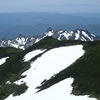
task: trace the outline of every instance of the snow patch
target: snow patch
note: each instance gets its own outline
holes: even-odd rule
[[[31,63],[31,68],[25,72],[24,71],[23,75],[27,75],[28,76],[16,82],[19,83],[17,84],[21,83],[21,81],[25,82],[29,88],[28,89],[25,93],[19,96],[14,97],[11,95],[6,99],[4,100],[67,100],[65,99],[72,100],[97,100],[95,99],[88,98],[88,96],[84,96],[78,97],[80,96],[74,96],[70,94],[72,89],[71,85],[73,81],[73,79],[67,79],[60,82],[47,89],[42,91],[38,93],[36,93],[37,91],[35,88],[40,85],[40,84],[44,79],[48,79],[55,74],[64,69],[70,65],[74,62],[80,57],[84,54],[83,46],[82,45],[79,45],[75,46],[63,47],[52,49],[45,53],[34,62]],[[26,59],[28,58],[27,56]]]
[[[30,41],[31,39],[31,41],[35,39],[34,37],[31,37]]]
[[[7,81],[6,84],[11,84],[11,82],[9,81]]]
[[[69,37],[73,35],[71,33],[67,33],[67,31],[65,31],[65,32],[59,35],[58,40],[60,40],[61,36],[64,36],[68,41],[69,39]]]
[[[35,42],[36,43],[40,41],[42,39],[37,38]]]
[[[70,79],[66,79],[54,85],[48,89],[44,90],[41,92],[34,94],[33,95],[33,96],[29,94],[27,95],[23,95],[24,97],[23,98],[17,97],[17,99],[14,98],[16,97],[13,98],[12,96],[8,97],[10,98],[5,100],[26,100],[28,100],[26,99],[31,100],[31,99],[38,100],[97,100],[93,98],[89,98],[86,94],[86,96],[75,96],[71,94],[72,89],[71,84],[73,83],[74,79],[72,78],[68,78]],[[27,97],[28,95],[28,99]]]
[[[80,34],[80,30],[77,30],[78,34]]]
[[[82,35],[82,40],[85,41],[87,41],[83,36]]]
[[[94,37],[97,37],[93,34],[90,34]]]
[[[18,38],[20,37],[16,38],[16,41],[20,44],[21,44],[25,45],[28,39],[28,38],[25,39],[24,37]]]
[[[73,31],[70,31],[71,34],[73,34]]]
[[[77,32],[75,35],[75,40],[78,40],[80,36],[79,32],[78,34]]]
[[[17,44],[11,44],[12,47],[18,48],[20,46]]]
[[[12,44],[11,43],[10,39],[9,41],[8,39],[8,45]]]
[[[4,57],[6,58],[1,58],[0,61],[0,65],[1,65],[6,62],[6,59],[10,58],[8,57]]]
[[[91,41],[94,41],[88,36],[89,35],[85,33],[87,32],[82,31],[82,34],[86,37]]]
[[[54,30],[44,33],[47,35],[45,36],[52,36],[54,34],[53,31]]]
[[[24,46],[20,46],[19,49],[25,50]]]
[[[24,56],[24,62],[26,62],[30,60],[34,57],[41,53],[44,53],[42,52],[46,51],[46,49],[42,50],[41,49],[39,50],[35,50],[30,52]]]
[[[60,38],[62,37],[60,36],[57,38],[60,42],[62,40]]]

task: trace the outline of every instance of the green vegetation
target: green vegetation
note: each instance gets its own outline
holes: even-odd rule
[[[17,54],[21,52],[22,50],[10,47],[0,47],[0,59],[4,57],[12,56]]]
[[[9,57],[7,56],[11,57],[5,62],[7,63],[2,64],[0,67],[0,87],[1,85],[0,90],[0,100],[3,100],[11,94],[15,95],[19,95],[25,92],[27,89],[28,88],[25,83],[20,85],[17,85],[13,83],[15,81],[19,79],[24,77],[25,76],[21,76],[21,73],[28,69],[29,67],[28,68],[29,64],[28,62],[24,63],[23,62],[20,57],[21,57],[22,51],[22,50],[9,47],[3,47],[5,48],[0,48],[0,58],[5,57]],[[11,82],[9,83],[11,84],[7,84],[7,81]]]
[[[52,38],[51,37],[47,43],[47,39],[49,38],[45,39],[44,40],[39,42],[28,48],[24,51],[19,50],[12,48],[1,48],[2,53],[3,52],[1,55],[1,57],[3,56],[4,58],[4,55],[2,55],[3,54],[7,53],[6,54],[5,56],[10,56],[10,58],[5,62],[7,63],[2,64],[0,67],[0,87],[1,85],[0,92],[1,90],[0,95],[0,100],[4,100],[2,99],[5,98],[11,94],[18,95],[21,93],[25,92],[25,88],[26,89],[28,88],[25,83],[23,88],[19,88],[21,87],[19,86],[18,85],[13,83],[14,82],[26,76],[21,76],[21,74],[30,68],[30,62],[24,62],[23,59],[25,55],[29,52],[33,50],[39,49],[43,48],[42,49],[46,48],[49,49],[55,47],[52,45],[55,45],[58,40]],[[43,54],[43,53],[39,55],[38,55],[35,57],[30,60],[33,61],[34,61]],[[8,84],[5,83],[8,81],[12,82],[11,83],[11,85],[10,83],[8,87]],[[24,85],[20,86],[22,87]],[[20,91],[22,92],[17,92]],[[49,46],[48,44],[49,42]],[[16,89],[13,89],[14,88]],[[5,91],[7,92],[4,92]]]
[[[36,43],[25,50],[25,54],[26,53],[33,50],[38,49],[47,49],[47,50],[58,47],[63,46],[68,46],[73,45],[84,44],[85,42],[73,40],[66,40],[60,41],[51,37],[47,37],[41,40],[37,43]]]
[[[93,97],[98,99],[99,100],[100,100],[100,41],[96,41],[92,42],[88,42],[84,44],[82,45],[84,45],[84,49],[86,52],[83,56],[74,63],[64,70],[54,76],[54,78],[52,75],[51,79],[45,81],[41,83],[41,85],[42,86],[36,87],[40,89],[38,92],[51,86],[65,79],[70,77],[74,78],[74,82],[72,83],[73,91],[72,89],[72,94],[77,95],[90,95],[90,97]]]
[[[3,87],[0,87],[0,100],[3,100],[9,96],[9,94],[13,94],[13,96],[20,95],[26,91],[28,87],[27,87],[25,83],[21,84],[22,85],[17,85],[13,83],[14,84],[5,84],[1,86]]]
[[[65,79],[70,77],[74,78],[74,81],[72,85],[73,87],[73,91],[71,92],[75,95],[90,95],[90,97],[94,97],[100,100],[100,60],[100,41],[88,42],[77,41],[73,40],[69,40],[59,41],[51,37],[46,37],[39,42],[31,46],[25,50],[23,51],[12,48],[6,47],[8,48],[0,48],[0,55],[1,59],[3,57],[10,56],[10,58],[5,63],[0,66],[0,100],[4,100],[3,99],[8,97],[11,94],[15,95],[13,96],[19,95],[25,92],[28,88],[25,83],[24,83],[20,85],[15,84],[14,82],[20,79],[25,77],[26,76],[21,76],[21,74],[30,68],[30,63],[32,61],[34,61],[43,54],[43,53],[36,56],[30,60],[30,62],[25,62],[23,61],[23,57],[29,52],[38,49],[48,49],[44,52],[46,52],[51,49],[54,48],[62,46],[66,46],[82,44],[85,47],[83,48],[86,52],[83,56],[70,66],[67,68],[63,70],[54,76],[52,76],[50,80],[45,80],[40,84],[42,85],[38,87],[36,87],[40,89],[40,91],[49,87]],[[7,81],[10,81],[10,84],[7,83]]]

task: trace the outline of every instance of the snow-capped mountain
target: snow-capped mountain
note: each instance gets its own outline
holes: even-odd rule
[[[55,31],[53,29],[49,28],[45,34],[47,36],[51,36],[59,40],[75,40],[88,41],[92,41],[100,39],[97,35],[96,37],[95,35],[90,33],[86,30],[78,29],[71,31],[61,30],[63,29]]]
[[[1,39],[0,42],[0,47],[7,47],[8,46],[17,48],[24,49],[35,43],[35,39],[36,41],[35,37],[31,37],[31,38],[20,34],[20,35],[13,39]]]
[[[61,30],[63,29],[55,31],[51,28],[48,28],[46,32],[44,34],[36,36],[30,37],[25,36],[20,34],[20,35],[13,39],[1,39],[0,42],[0,47],[6,47],[8,46],[22,49],[24,50],[26,48],[30,46],[44,38],[48,36],[50,36],[57,39],[61,41],[62,40],[76,40],[85,41],[89,41],[100,40],[100,37],[96,36],[95,35],[90,33],[86,30],[78,29],[71,31]]]

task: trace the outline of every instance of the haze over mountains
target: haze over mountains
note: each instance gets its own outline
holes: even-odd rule
[[[45,32],[45,31],[48,27],[52,27],[52,28],[57,30],[58,29],[72,30],[77,29],[85,29],[94,34],[99,35],[100,27],[100,14],[89,14],[85,13],[81,14],[80,13],[72,14],[65,14],[49,13],[0,13],[0,38],[10,38],[18,36],[19,34],[23,34],[27,36],[32,36],[37,34],[41,34]]]
[[[2,27],[0,31],[5,34],[1,34],[0,33],[1,37],[6,36],[5,39],[0,38],[0,57],[3,59],[0,59],[1,63],[0,68],[0,100],[16,100],[23,99],[28,100],[34,99],[39,100],[43,99],[44,100],[50,99],[61,100],[62,98],[72,100],[99,100],[100,94],[100,74],[99,76],[100,70],[100,66],[99,68],[100,63],[99,58],[100,60],[100,38],[95,34],[99,34],[100,30],[99,26],[99,18],[89,17],[81,17],[70,15],[66,15],[66,16],[62,14],[58,16],[57,14],[43,14],[31,16],[30,12],[28,17],[24,12],[24,15],[13,14],[7,14],[9,15],[4,14],[1,18],[2,19],[1,23]],[[89,31],[85,29],[85,28],[91,29]],[[52,73],[52,72],[58,70],[56,69],[60,69],[56,72]],[[52,26],[55,28],[47,28]],[[74,58],[74,62],[69,62],[73,60]],[[7,19],[6,16],[10,16]],[[44,29],[47,30],[44,33]],[[54,50],[58,50],[55,53]],[[33,94],[37,92],[37,95]],[[6,37],[9,38],[11,39],[6,39]],[[36,24],[39,22],[41,24]],[[53,90],[55,92],[54,96]],[[78,58],[75,56],[78,55]],[[89,96],[93,98],[89,98]],[[69,94],[72,93],[73,95]],[[68,88],[65,87],[68,86]],[[52,94],[52,96],[49,95]],[[48,77],[49,74],[49,79]],[[13,15],[13,19],[12,16]]]
[[[100,0],[0,0],[0,100],[100,100]]]

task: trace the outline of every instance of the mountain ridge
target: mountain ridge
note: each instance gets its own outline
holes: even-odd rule
[[[16,38],[10,39],[0,39],[0,47],[6,47],[8,46],[17,48],[22,49],[23,49],[23,50],[32,45],[35,43],[39,42],[40,40],[48,36],[50,36],[61,41],[64,40],[74,40],[87,41],[91,41],[100,40],[100,37],[90,33],[86,30],[81,29],[77,29],[72,31],[69,31],[61,29],[57,30],[53,30],[52,28],[48,28],[46,32],[44,34],[30,37],[22,35],[23,34],[19,34]]]

